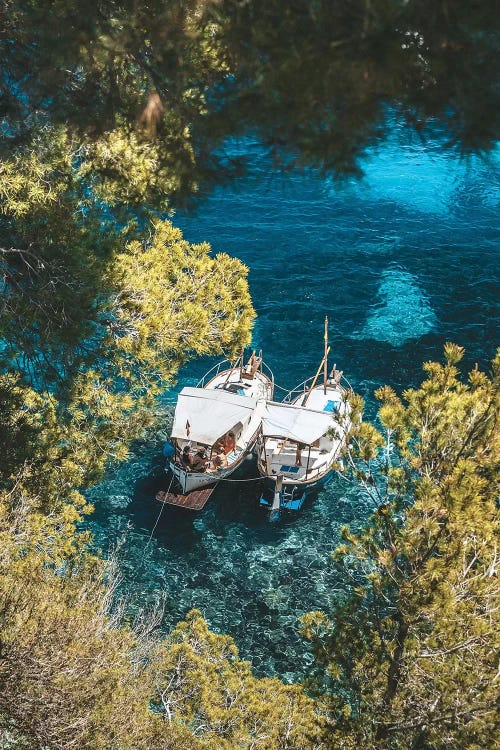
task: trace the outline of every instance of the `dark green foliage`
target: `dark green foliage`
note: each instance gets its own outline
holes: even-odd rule
[[[239,163],[213,151],[227,136],[257,130],[282,166],[296,153],[302,164],[316,164],[337,176],[357,172],[359,155],[390,132],[396,112],[421,134],[428,124],[443,131],[443,140],[465,154],[490,151],[498,138],[498,10],[491,0],[471,3],[424,0],[280,1],[149,0],[138,5],[130,0],[82,2],[10,0],[4,4],[2,54],[4,63],[3,108],[10,140],[27,140],[45,122],[65,126],[90,148],[116,131],[126,137],[136,128],[146,139],[156,136],[159,145],[154,171],[163,177],[161,190],[151,192],[157,202],[163,194],[178,201],[193,194],[199,181],[220,180],[239,170]],[[100,161],[100,177],[127,178],[121,156],[110,159],[109,155]]]

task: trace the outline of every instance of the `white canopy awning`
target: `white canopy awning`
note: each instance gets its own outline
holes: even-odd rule
[[[207,445],[212,445],[220,437],[240,423],[244,424],[252,414],[256,407],[257,401],[251,398],[227,392],[221,389],[212,390],[190,387],[185,387],[179,394],[174,416],[174,422],[171,435],[175,438],[194,441]]]
[[[280,437],[310,445],[326,433],[329,428],[333,426],[332,414],[308,409],[303,407],[287,404],[268,402],[265,407],[262,423],[262,429],[264,437]]]

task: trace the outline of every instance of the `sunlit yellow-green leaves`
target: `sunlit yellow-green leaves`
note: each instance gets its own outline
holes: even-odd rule
[[[314,747],[319,736],[320,720],[314,709],[313,703],[298,686],[286,686],[277,679],[256,679],[252,674],[250,662],[239,660],[235,645],[230,637],[212,634],[198,611],[192,611],[184,622],[179,623],[161,650],[155,668],[156,702],[157,708],[168,722],[182,721],[191,727],[196,736],[211,747],[229,750],[240,748],[301,750]]]
[[[151,229],[150,239],[143,243],[136,241],[127,246],[126,251],[118,256],[114,282],[122,290],[113,311],[118,321],[125,323],[131,320],[131,327],[125,338],[127,349],[136,353],[138,358],[167,358],[171,355],[182,354],[234,353],[243,343],[248,343],[248,336],[254,315],[246,280],[246,270],[239,261],[223,253],[211,257],[209,244],[191,245],[182,238],[182,233],[169,222],[155,222]]]
[[[113,567],[86,552],[87,534],[75,533],[79,497],[49,514],[39,513],[29,496],[19,488],[0,495],[0,700],[0,734],[7,726],[18,747],[66,749],[73,746],[90,750],[116,748],[123,750],[226,750],[320,750],[319,734],[322,720],[300,686],[288,686],[276,679],[259,679],[253,676],[250,663],[239,659],[233,639],[212,633],[198,611],[189,613],[165,641],[143,626],[124,625],[121,604],[113,597],[115,581]]]
[[[315,645],[318,669],[315,688],[327,692],[333,730],[325,737],[328,748],[346,747],[412,750],[416,747],[444,750],[449,747],[493,747],[495,743],[495,715],[498,638],[498,521],[497,504],[499,477],[499,356],[494,360],[491,377],[474,369],[464,383],[457,367],[464,352],[450,343],[445,348],[445,363],[426,363],[427,377],[419,388],[407,390],[401,401],[391,388],[379,389],[381,432],[363,423],[353,432],[350,469],[377,507],[369,525],[357,534],[343,528],[343,542],[333,554],[341,579],[349,582],[352,594],[337,598],[331,617],[315,612],[303,618],[303,632]]]

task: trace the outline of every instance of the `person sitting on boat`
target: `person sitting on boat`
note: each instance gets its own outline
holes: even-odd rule
[[[202,473],[206,471],[208,461],[207,460],[206,452],[204,447],[200,447],[195,454],[192,460],[191,467],[192,472],[198,472]]]
[[[228,463],[227,457],[224,451],[220,450],[216,455],[214,459],[214,466],[218,469],[227,467]]]
[[[233,432],[229,432],[224,436],[223,441],[224,451],[226,455],[232,452],[236,449],[236,445],[235,436]]]
[[[305,447],[306,446],[302,443],[297,443],[296,452],[295,462],[295,466],[301,466],[302,464],[302,451]]]
[[[335,384],[339,385],[343,375],[343,371],[341,371],[337,370],[336,365],[335,363],[330,374],[330,380],[332,380]]]
[[[224,437],[221,437],[216,441],[212,447],[212,455],[217,454],[218,454],[225,451],[224,444]]]
[[[192,467],[193,460],[190,454],[190,445],[185,445],[182,451],[181,458],[181,462],[185,469],[190,470]]]
[[[262,362],[262,358],[257,356],[256,356],[255,352],[253,352],[247,364],[242,368],[241,373],[242,378],[249,379],[253,379],[255,374]]]
[[[217,452],[212,451],[212,458],[210,466],[207,470],[209,472],[215,472],[223,468],[227,467],[228,464],[227,457],[221,447]]]

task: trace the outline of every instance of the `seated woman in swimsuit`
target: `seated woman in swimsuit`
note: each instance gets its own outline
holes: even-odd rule
[[[226,455],[230,453],[235,450],[236,446],[235,436],[233,432],[229,432],[224,436],[223,441],[224,447],[224,451]]]
[[[211,462],[210,467],[207,471],[212,472],[216,472],[220,469],[227,467],[228,463],[227,458],[224,452],[221,450],[215,454],[212,450],[212,458]]]
[[[217,454],[224,452],[224,439],[225,438],[221,437],[213,444],[212,449],[212,455]]]

